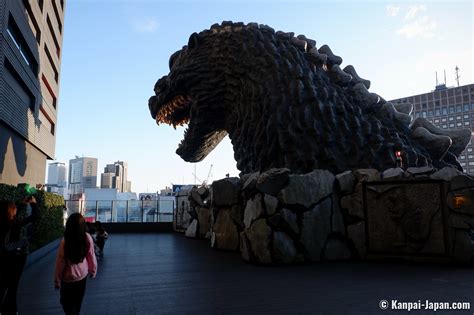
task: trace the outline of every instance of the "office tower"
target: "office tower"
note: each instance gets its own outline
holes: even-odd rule
[[[0,5],[0,164],[0,182],[14,185],[25,182],[32,184],[44,183],[46,170],[46,161],[54,158],[55,152],[56,126],[59,92],[59,83],[65,2],[64,0],[1,0]]]
[[[55,162],[48,165],[48,173],[47,182],[45,186],[47,191],[61,195],[66,199],[68,199],[67,173],[66,163]]]
[[[131,192],[131,182],[127,180],[128,167],[126,162],[118,161],[113,164],[107,164],[104,169],[104,173],[101,174],[101,188],[114,188],[121,192]]]
[[[96,158],[84,157],[76,157],[76,158],[69,161],[69,192],[72,196],[84,193],[86,188],[96,188],[97,184],[97,169],[98,161]]]
[[[65,163],[56,162],[54,163],[49,164],[48,169],[48,175],[47,184],[50,185],[54,185],[60,187],[67,187],[66,168],[66,167]]]
[[[474,132],[474,84],[472,84],[456,87],[448,87],[444,84],[436,86],[435,90],[427,93],[395,99],[389,102],[396,103],[410,103],[414,105],[414,109],[412,113],[413,118],[421,117],[425,118],[436,126],[443,130],[458,129],[471,129],[471,140],[466,149],[459,157],[460,163],[466,173],[474,176],[474,144],[473,140]]]

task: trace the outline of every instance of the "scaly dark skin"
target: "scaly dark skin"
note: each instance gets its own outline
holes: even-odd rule
[[[338,172],[360,168],[388,169],[396,165],[395,151],[401,150],[405,167],[433,166],[437,168],[452,166],[462,170],[457,158],[470,140],[470,130],[444,131],[420,118],[413,122],[409,115],[413,107],[409,104],[392,104],[368,90],[370,82],[359,77],[351,65],[341,69],[342,59],[332,53],[327,45],[316,48],[316,42],[301,35],[295,37],[293,33],[277,32],[265,25],[224,22],[190,37],[188,44],[171,56],[169,74],[159,79],[155,86],[155,95],[149,99],[149,109],[157,124],[164,123],[175,126],[188,124],[184,138],[176,152],[187,162],[198,162],[205,158],[228,133],[232,142],[237,168],[244,173],[286,167],[294,173],[306,173],[318,168]]]

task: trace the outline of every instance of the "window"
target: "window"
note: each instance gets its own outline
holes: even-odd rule
[[[430,110],[428,112],[428,117],[432,117],[433,116],[433,112],[434,111]]]
[[[470,159],[474,158],[474,155],[470,154],[468,155],[468,159]]]
[[[425,118],[427,117],[427,112],[426,111],[422,111],[422,117]]]
[[[449,112],[450,114],[455,113],[455,107],[453,106],[449,106]]]
[[[454,128],[455,124],[454,126],[454,123],[450,123],[449,126],[450,128]]]
[[[456,117],[457,120],[461,120],[462,117],[459,115],[457,116]]]
[[[54,63],[54,62],[47,46],[45,42],[44,48],[45,52],[51,66],[54,73],[54,78],[57,83],[58,83],[59,79],[59,75]]]
[[[33,94],[24,81],[17,72],[7,58],[4,59],[5,75],[6,83],[10,85],[14,88],[17,93],[18,97],[22,100],[25,105],[29,107],[31,111],[35,112],[35,106],[36,100]]]
[[[454,117],[452,116],[450,116],[449,119],[449,121],[454,121]]]
[[[58,27],[61,34],[62,32],[62,24],[60,18],[60,17],[56,3],[56,0],[52,0],[53,9],[58,23]]]
[[[447,115],[448,113],[447,108],[445,107],[442,108],[442,113],[443,115]]]
[[[447,129],[447,125],[445,124],[443,124],[442,127],[443,129]]]
[[[52,104],[55,109],[56,109],[57,101],[57,99],[51,87],[44,74],[42,74],[42,80],[49,92],[52,98]]]
[[[463,119],[468,119],[469,117],[468,113],[467,115],[466,113],[463,117],[465,118]]]
[[[462,112],[462,106],[461,105],[457,105],[456,108],[456,112],[459,112],[457,113]]]
[[[448,120],[446,118],[442,118],[441,120],[442,122],[446,122]]]
[[[23,3],[25,7],[29,17],[33,25],[35,32],[36,39],[38,44],[40,43],[41,39],[41,31],[39,26],[32,11],[31,6],[29,0],[23,0]]]
[[[439,123],[441,121],[439,119],[435,119],[434,121],[435,123]]]
[[[37,62],[29,48],[21,32],[13,18],[11,14],[9,16],[7,32],[9,36],[13,41],[15,45],[18,49],[22,58],[30,68],[36,76],[38,73],[38,66]]]
[[[56,53],[59,59],[60,53],[60,47],[54,31],[54,29],[52,25],[51,21],[49,17],[49,15],[47,15],[47,24],[54,42],[56,49]]]
[[[474,162],[468,162],[469,167],[470,166],[474,166]]]
[[[465,156],[463,155],[461,155],[460,158],[461,160],[465,160]]]
[[[460,127],[461,125],[462,127],[462,123],[461,122],[457,122],[456,126]]]
[[[465,162],[461,162],[460,164],[463,168],[464,166],[465,168],[466,164]]]
[[[469,126],[470,124],[470,122],[469,121],[465,121],[464,124],[465,126]]]
[[[473,149],[471,148],[467,148],[467,152],[472,152]]]
[[[440,114],[440,110],[439,109],[435,109],[435,116],[439,116]]]
[[[42,124],[43,125],[47,128],[52,135],[56,134],[55,133],[55,125],[51,119],[42,106],[40,107],[39,118]]]
[[[470,109],[470,108],[469,104],[464,104],[463,108],[465,112],[466,111],[469,111]]]

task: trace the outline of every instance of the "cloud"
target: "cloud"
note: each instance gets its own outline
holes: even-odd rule
[[[424,5],[411,5],[413,6],[409,6],[408,11],[405,16],[405,19],[408,20],[414,19],[419,12],[426,11],[426,6]]]
[[[399,12],[400,8],[390,4],[386,6],[386,11],[389,16],[397,16]]]
[[[158,23],[155,19],[151,18],[147,18],[139,20],[135,20],[134,25],[135,30],[141,33],[149,33],[154,32],[156,31],[158,27]]]
[[[405,24],[395,32],[399,35],[404,36],[408,39],[421,38],[431,38],[435,36],[435,31],[437,27],[436,21],[432,18],[428,16],[424,16],[412,22]]]

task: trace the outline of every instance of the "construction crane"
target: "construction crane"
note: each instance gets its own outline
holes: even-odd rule
[[[200,184],[202,185],[206,185],[208,183],[210,176],[211,178],[212,172],[211,174],[213,166],[211,163],[211,166],[210,166],[206,180],[201,180],[196,174],[196,169],[195,172],[191,174],[194,176],[195,182],[195,186],[196,184],[196,180],[197,180],[202,183]]]
[[[213,166],[213,165],[212,163],[209,169],[207,177],[205,183],[206,185],[209,181],[209,177],[210,178]]]

